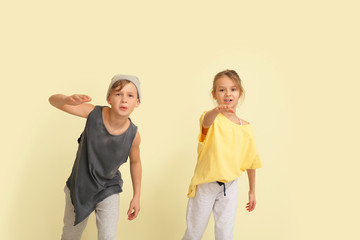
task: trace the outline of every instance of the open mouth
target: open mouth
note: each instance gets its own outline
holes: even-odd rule
[[[232,102],[232,99],[228,99],[226,100],[223,101],[228,104]]]

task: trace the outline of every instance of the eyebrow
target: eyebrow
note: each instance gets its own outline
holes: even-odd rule
[[[234,85],[232,86],[230,87],[232,88],[239,88],[235,85]],[[219,88],[227,88],[224,86],[216,86]]]
[[[116,93],[121,92],[122,89],[118,89],[120,90],[115,90]],[[126,92],[129,93],[135,94],[135,92],[131,91]]]

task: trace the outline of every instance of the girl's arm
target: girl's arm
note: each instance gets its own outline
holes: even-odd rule
[[[202,125],[202,134],[206,136],[209,128],[213,123],[217,115],[222,112],[230,112],[234,113],[234,110],[228,106],[224,105],[219,105],[219,106],[209,111],[205,114],[204,119]]]
[[[246,206],[247,211],[251,212],[252,211],[254,210],[256,205],[255,192],[255,169],[247,169],[247,173],[249,181],[249,201]]]
[[[52,95],[49,99],[50,104],[55,107],[61,110],[74,115],[81,117],[87,118],[89,114],[94,108],[95,106],[91,104],[85,103],[91,101],[90,97],[86,95],[81,95],[75,94],[70,96],[66,96],[62,94],[54,94],[56,95]]]
[[[129,156],[130,158],[130,171],[132,180],[133,190],[133,199],[131,200],[128,212],[127,212],[129,221],[130,220],[132,220],[136,218],[140,210],[140,198],[141,184],[142,168],[140,158],[140,141],[141,141],[139,132],[137,132],[131,148]]]

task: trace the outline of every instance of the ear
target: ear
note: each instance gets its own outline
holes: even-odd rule
[[[108,104],[111,105],[110,99],[110,95],[107,99]]]
[[[215,91],[211,91],[211,93],[214,99],[216,100],[216,96],[214,92]]]
[[[135,107],[138,107],[140,104],[140,102],[138,98],[137,97],[137,101]]]

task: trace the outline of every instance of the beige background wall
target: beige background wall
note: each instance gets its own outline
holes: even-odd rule
[[[247,199],[247,176],[240,177],[240,198],[234,239],[358,239],[359,191],[359,83],[359,4],[355,1],[160,1],[35,1],[0,2],[1,45],[0,65],[2,115],[1,113],[1,170],[0,239],[60,239],[64,204],[63,188],[72,166],[77,145],[76,140],[84,126],[85,120],[65,114],[51,107],[46,99],[53,93],[85,93],[91,96],[94,104],[106,105],[105,95],[110,78],[117,73],[136,74],[142,81],[143,104],[131,115],[142,136],[141,152],[143,167],[142,209],[138,219],[132,222],[127,221],[126,213],[132,193],[128,162],[121,167],[125,180],[124,191],[121,195],[121,208],[118,239],[155,240],[180,239],[185,229],[186,192],[196,161],[196,142],[199,114],[215,106],[209,95],[213,75],[227,68],[237,70],[243,79],[246,95],[244,103],[239,107],[238,114],[252,123],[258,147],[264,166],[257,174],[257,208],[251,215],[244,210]],[[96,239],[95,219],[92,215],[83,237],[87,240]],[[204,239],[213,239],[213,220],[205,233]]]

